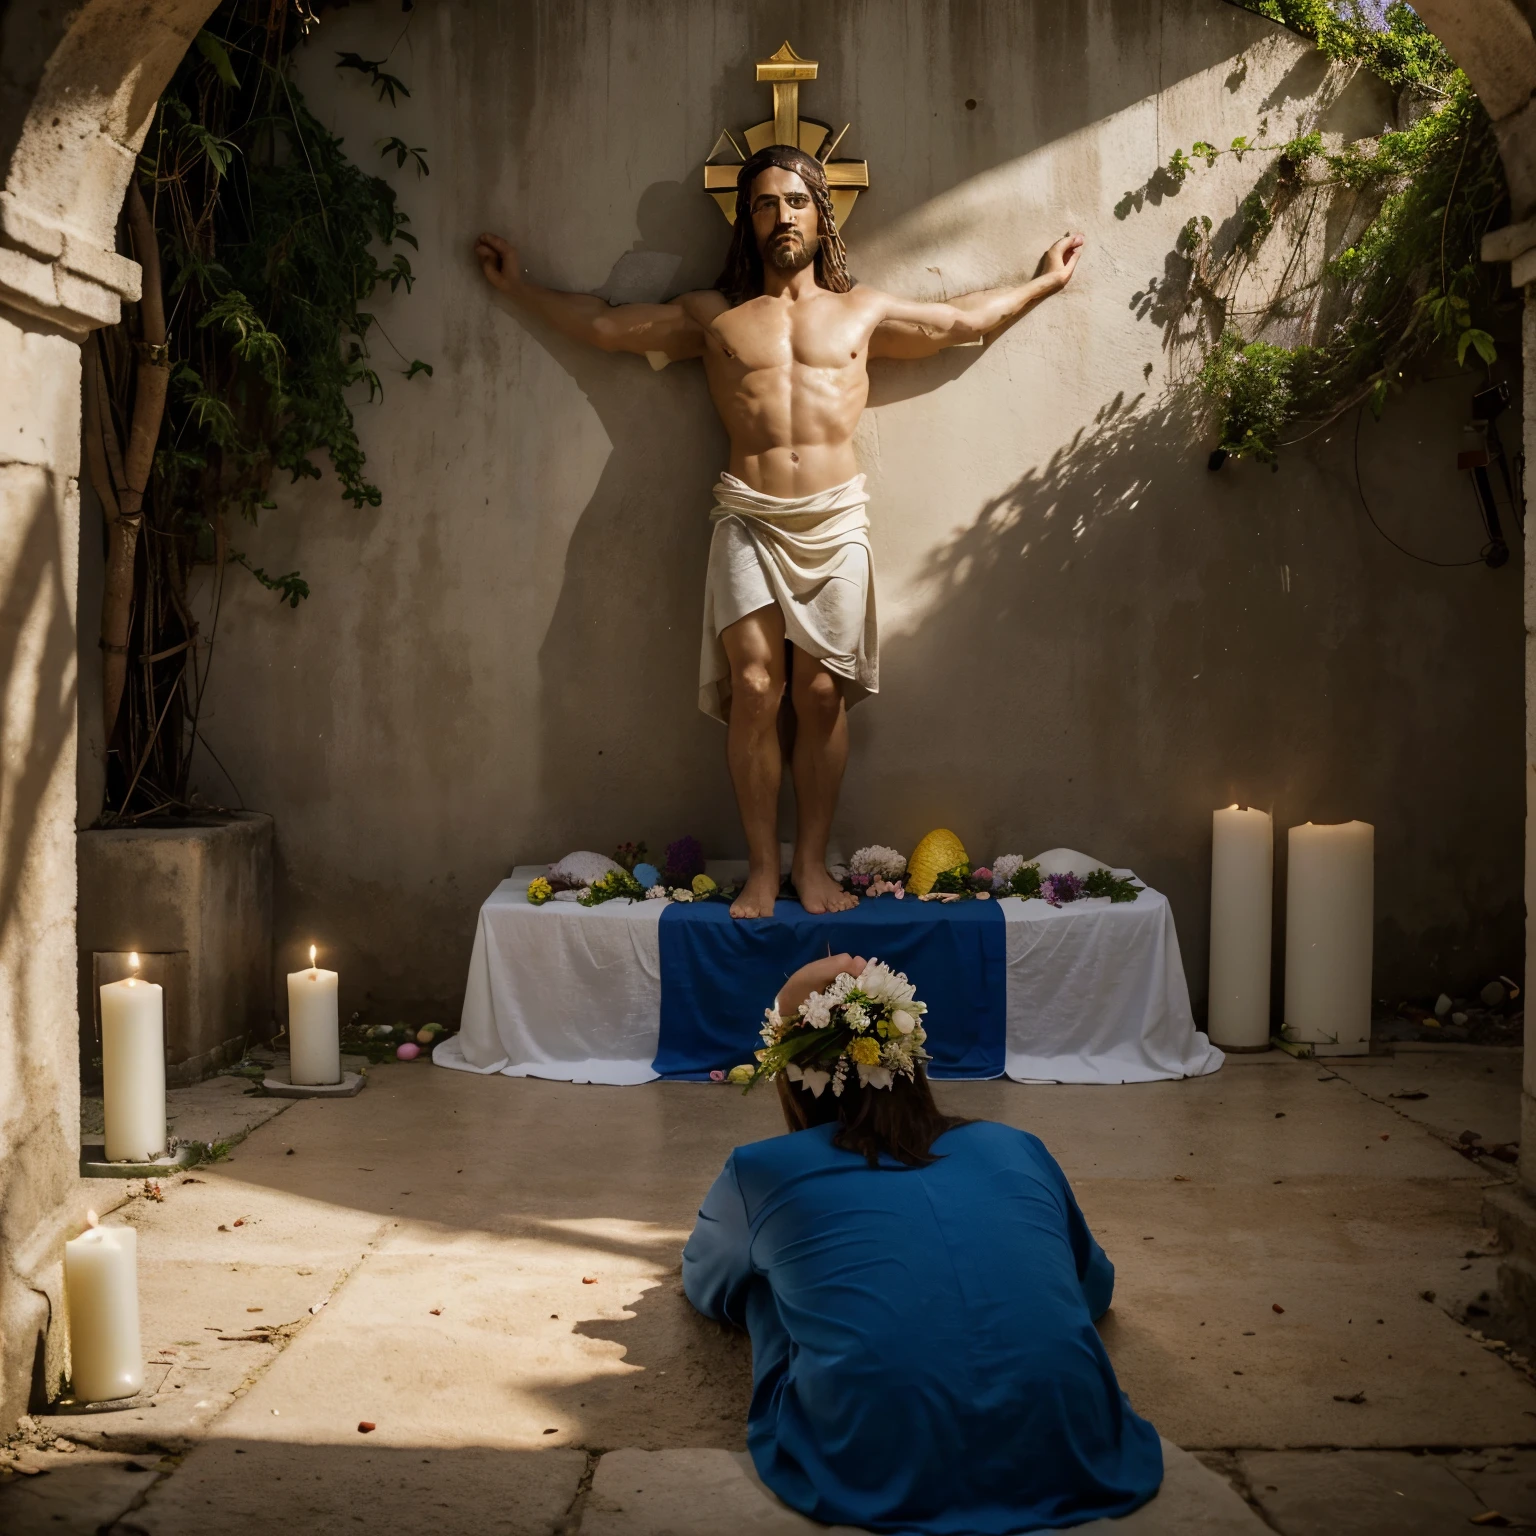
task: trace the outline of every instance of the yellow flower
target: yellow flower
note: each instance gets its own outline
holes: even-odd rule
[[[527,898],[530,904],[538,906],[549,901],[553,893],[551,885],[548,880],[542,877],[535,877],[530,883],[527,890]]]
[[[692,879],[691,888],[695,897],[705,897],[717,889],[717,883],[706,874],[700,873]]]
[[[737,1085],[744,1085],[751,1082],[754,1076],[754,1068],[749,1065],[743,1064],[731,1068],[727,1075],[727,1082]]]
[[[846,1053],[854,1062],[869,1066],[878,1065],[880,1058],[880,1046],[877,1040],[866,1036],[854,1040]]]

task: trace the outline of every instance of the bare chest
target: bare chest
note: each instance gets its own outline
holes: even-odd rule
[[[833,371],[852,369],[862,373],[870,329],[859,310],[837,297],[829,296],[810,303],[789,304],[769,299],[753,300],[718,315],[709,328],[709,357],[722,373],[802,368]]]

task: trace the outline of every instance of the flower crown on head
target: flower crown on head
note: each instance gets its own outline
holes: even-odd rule
[[[844,1092],[851,1066],[864,1087],[889,1088],[898,1074],[913,1079],[917,1065],[930,1059],[923,1048],[926,1037],[921,1021],[927,1006],[914,998],[914,987],[904,975],[871,958],[859,977],[843,971],[823,992],[813,992],[788,1019],[780,1017],[776,1004],[767,1008],[756,1065],[744,1064],[731,1069],[727,1080],[748,1090],[760,1079],[783,1074],[819,1098],[829,1083],[835,1096]]]

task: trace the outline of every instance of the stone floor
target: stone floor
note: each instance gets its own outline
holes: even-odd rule
[[[355,1100],[269,1101],[201,1084],[209,1127],[247,1133],[227,1156],[160,1185],[160,1200],[109,1181],[82,1181],[82,1193],[139,1228],[147,1396],[107,1412],[37,1419],[0,1457],[0,1530],[160,1536],[271,1532],[506,1533],[642,1536],[663,1531],[810,1530],[764,1499],[740,1464],[750,1363],[747,1344],[695,1316],[680,1293],[678,1254],[700,1197],[731,1145],[779,1131],[773,1098],[684,1083],[615,1089],[472,1076],[387,1063]],[[1126,1391],[1169,1440],[1195,1454],[1179,1463],[1231,1502],[1209,1518],[1135,1529],[1278,1530],[1286,1536],[1435,1534],[1490,1523],[1536,1527],[1536,1390],[1527,1366],[1478,1311],[1497,1264],[1478,1219],[1482,1190],[1513,1171],[1470,1150],[1518,1138],[1520,1054],[1506,1049],[1409,1049],[1330,1065],[1276,1054],[1234,1059],[1217,1076],[1190,1082],[1108,1088],[941,1084],[947,1107],[1031,1128],[1056,1152],[1118,1270],[1116,1302],[1102,1329]]]

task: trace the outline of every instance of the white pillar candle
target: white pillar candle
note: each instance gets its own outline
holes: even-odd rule
[[[311,967],[288,975],[290,1079],[294,1085],[332,1085],[342,1082],[339,1042],[338,973],[315,967],[316,949],[311,945]]]
[[[92,1212],[93,1225],[79,1237],[66,1243],[64,1266],[73,1391],[76,1402],[93,1402],[133,1396],[143,1389],[143,1373],[136,1265],[136,1230],[130,1227],[95,1225]]]
[[[163,993],[161,986],[132,976],[100,987],[104,1098],[105,1157],[110,1161],[147,1161],[162,1156],[167,1149]],[[131,958],[136,970],[137,954]]]
[[[1213,812],[1208,1034],[1213,1044],[1230,1049],[1253,1049],[1267,1046],[1270,1036],[1270,994],[1273,902],[1273,829],[1271,816],[1262,810],[1234,806]]]
[[[1337,825],[1306,824],[1289,829],[1284,1013],[1289,1038],[1312,1044],[1318,1054],[1365,1054],[1369,1047],[1371,1019],[1374,899],[1374,827],[1353,821]]]

